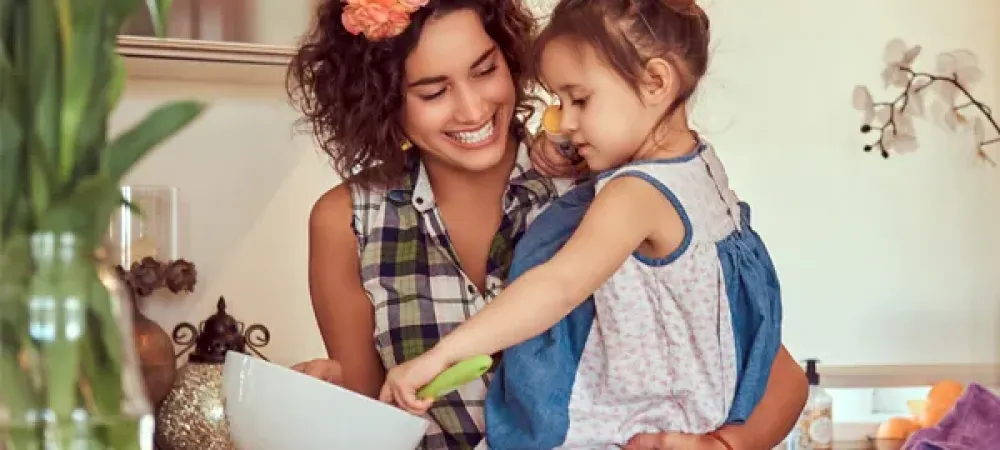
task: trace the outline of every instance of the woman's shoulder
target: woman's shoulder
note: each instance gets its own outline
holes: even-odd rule
[[[331,226],[342,224],[353,215],[353,198],[351,186],[346,182],[338,185],[330,189],[324,193],[316,200],[311,209],[309,222],[311,230],[315,230],[330,229]]]
[[[380,215],[385,212],[385,206],[389,204],[389,193],[393,190],[392,186],[382,186],[376,183],[368,183],[360,182],[354,178],[349,178],[325,192],[317,199],[312,208],[310,216],[311,227],[341,227],[349,224],[358,240],[363,243],[371,227],[380,221]]]
[[[349,215],[362,204],[377,205],[385,201],[387,194],[391,189],[387,187],[383,187],[373,183],[366,183],[359,181],[367,178],[360,174],[356,177],[347,178],[321,195],[313,205],[313,214],[323,217],[330,216],[344,216]]]

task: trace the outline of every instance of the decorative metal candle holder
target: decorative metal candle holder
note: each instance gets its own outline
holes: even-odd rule
[[[217,306],[217,311],[197,327],[189,323],[178,324],[172,332],[174,343],[184,348],[175,355],[178,359],[193,348],[187,362],[178,372],[173,388],[164,401],[157,415],[156,428],[156,440],[158,447],[164,450],[199,450],[203,449],[236,450],[230,436],[222,399],[222,373],[226,352],[231,351],[245,353],[249,350],[262,359],[268,359],[258,350],[270,342],[270,332],[264,325],[258,324],[247,326],[227,313],[224,297],[220,297]]]

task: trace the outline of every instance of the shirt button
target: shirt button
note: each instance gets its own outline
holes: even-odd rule
[[[415,201],[416,201],[417,204],[422,204],[424,200],[423,199],[422,197],[416,197]]]
[[[470,294],[474,294],[475,292],[475,287],[471,284],[467,286],[468,293]]]

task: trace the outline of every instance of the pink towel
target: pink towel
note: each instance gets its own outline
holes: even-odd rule
[[[937,426],[916,431],[905,444],[902,450],[1000,450],[1000,398],[979,384],[972,383],[968,387],[951,411],[947,413]]]

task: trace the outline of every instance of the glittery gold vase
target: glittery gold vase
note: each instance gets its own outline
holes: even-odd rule
[[[173,386],[157,413],[156,428],[156,444],[162,450],[237,450],[231,439],[222,398],[222,375],[226,353],[230,351],[245,353],[249,350],[264,358],[256,348],[266,346],[270,339],[270,333],[264,326],[257,324],[244,328],[243,324],[227,313],[225,299],[220,297],[215,314],[201,323],[200,329],[186,323],[179,324],[173,331],[175,343],[195,348],[186,364],[177,373]]]
[[[231,441],[221,396],[223,365],[212,363],[192,363],[186,365],[179,370],[173,387],[162,404],[156,420],[156,443],[161,450],[236,450],[235,444]]]

